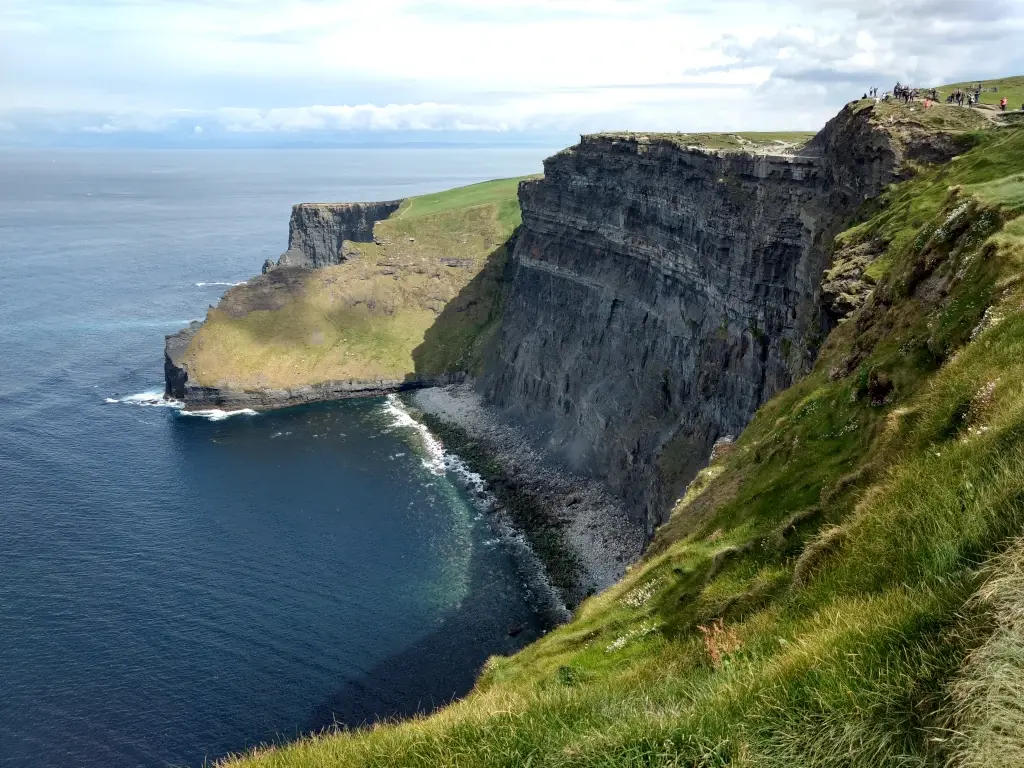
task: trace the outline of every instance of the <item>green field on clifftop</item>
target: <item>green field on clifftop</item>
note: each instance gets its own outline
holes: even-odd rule
[[[458,209],[495,203],[498,207],[498,217],[504,228],[510,231],[519,224],[518,187],[523,178],[512,178],[484,182],[441,192],[414,197],[405,202],[392,218],[406,221],[433,216]]]
[[[828,337],[810,374],[763,406],[738,441],[698,476],[644,557],[618,585],[584,603],[574,620],[511,658],[492,658],[471,695],[427,718],[311,737],[227,762],[239,768],[302,766],[508,766],[665,766],[892,767],[1024,766],[1024,360],[1024,129],[972,133],[974,148],[942,166],[928,169],[868,202],[840,240],[842,247],[870,244],[879,252],[872,297]]]
[[[942,98],[958,88],[971,91],[980,83],[983,87],[981,98],[981,104],[998,105],[1001,98],[1006,97],[1008,101],[1008,110],[1014,110],[1019,111],[1024,100],[1024,77],[1018,76],[990,80],[980,79],[942,86],[938,89]]]
[[[797,150],[815,136],[815,132],[766,132],[676,133],[654,132],[609,132],[595,135],[598,136],[616,138],[626,138],[643,142],[656,141],[668,141],[682,146],[702,148],[708,150],[758,152],[784,152]]]
[[[400,380],[474,369],[481,348],[498,317],[500,296],[498,280],[506,258],[505,243],[521,219],[516,193],[520,179],[506,179],[409,199],[388,219],[375,225],[375,243],[350,243],[359,256],[339,265],[317,270],[299,270],[291,295],[278,309],[245,310],[252,289],[247,284],[230,290],[222,306],[211,310],[184,358],[192,380],[199,384],[237,390],[288,387],[338,380]]]

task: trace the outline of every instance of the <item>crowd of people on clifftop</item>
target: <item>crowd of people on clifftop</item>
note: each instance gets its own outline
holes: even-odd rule
[[[965,102],[968,107],[972,107],[979,103],[983,86],[980,82],[972,93],[969,89],[956,88],[946,99],[946,103],[964,106]]]
[[[892,91],[886,91],[880,98],[878,94],[879,89],[875,87],[870,88],[863,96],[864,99],[873,98],[877,102],[894,100],[909,103],[916,100],[921,96],[921,92],[917,89],[909,86],[905,86],[898,82]],[[938,100],[938,95],[935,89],[928,89],[925,93],[927,98],[934,100]]]
[[[893,89],[892,94],[893,98],[898,101],[903,101],[905,104],[915,100],[920,96],[918,90],[909,86],[905,86],[898,82],[897,82]]]
[[[892,91],[887,91],[879,98],[877,87],[872,87],[863,95],[863,99],[873,98],[876,102],[896,100],[908,104],[922,98],[926,108],[935,103],[939,103],[940,95],[936,88],[918,89],[897,82]],[[980,103],[984,84],[980,82],[975,86],[968,88],[958,88],[952,91],[945,99],[945,103],[972,108]],[[998,104],[1000,110],[1005,112],[1008,105],[1007,97],[1002,97]],[[1024,113],[1024,103],[1020,109]],[[997,91],[994,86],[991,91]]]

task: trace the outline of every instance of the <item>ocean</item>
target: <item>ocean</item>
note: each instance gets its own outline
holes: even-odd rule
[[[195,766],[233,752],[342,724],[354,725],[428,709],[467,691],[488,655],[513,651],[544,629],[514,562],[457,476],[445,468],[393,402],[377,397],[255,415],[186,415],[162,403],[163,336],[202,316],[229,285],[247,279],[285,249],[290,206],[297,202],[389,199],[539,171],[546,148],[401,149],[169,151],[0,151],[0,766]]]

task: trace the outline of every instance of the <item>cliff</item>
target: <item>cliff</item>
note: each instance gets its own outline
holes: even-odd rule
[[[402,200],[380,202],[320,204],[306,203],[293,206],[289,226],[288,250],[279,258],[276,266],[285,266],[319,268],[342,263],[346,258],[343,248],[344,241],[367,242],[372,241],[374,225],[379,221],[386,219],[400,207]],[[275,266],[269,259],[264,265],[264,273]]]
[[[289,231],[290,249],[277,264],[265,264],[263,274],[228,290],[203,321],[167,338],[165,350],[166,395],[184,401],[187,408],[275,408],[322,400],[375,394],[457,381],[478,368],[481,343],[494,330],[507,245],[520,219],[515,197],[519,179],[507,179],[411,198],[402,202],[298,205],[293,208]]]
[[[615,492],[625,498],[650,535],[662,520],[668,502],[704,463],[716,439],[738,435],[760,405],[809,367],[830,320],[821,304],[823,272],[830,259],[834,235],[861,204],[896,178],[909,158],[943,159],[955,154],[963,143],[953,134],[922,124],[904,112],[851,104],[801,149],[750,151],[744,141],[720,150],[692,144],[687,136],[592,135],[546,161],[544,178],[520,186],[523,227],[514,253],[501,333],[480,384],[488,400],[534,431],[539,445],[559,455],[573,469],[603,478]]]
[[[600,420],[630,429],[640,443],[672,425],[649,405],[633,412],[650,423],[632,428],[614,412],[601,387],[615,390],[621,410],[657,395],[638,374],[663,375],[649,357],[694,363],[703,388],[683,400],[669,370],[664,404],[690,441],[685,413],[706,419],[710,430],[741,414],[731,399],[767,397],[776,377],[798,379],[758,408],[733,444],[720,444],[622,581],[583,603],[573,619],[515,655],[489,659],[472,694],[432,717],[310,736],[226,761],[240,768],[331,765],[643,767],[800,766],[810,768],[1016,768],[1024,763],[1024,447],[1024,129],[944,133],[972,111],[905,109],[906,118],[856,105],[798,158],[726,157],[653,138],[591,137],[551,161],[545,182],[523,185],[524,227],[508,272],[505,330],[483,379],[524,421],[535,420],[557,438],[574,416],[596,441],[617,438]],[[811,348],[788,350],[738,326],[746,318],[772,323],[795,344],[803,327]],[[658,346],[639,317],[672,333],[687,333],[679,315],[709,329],[720,316],[729,322],[717,336],[692,333]],[[829,234],[842,210],[890,178],[899,179],[851,213],[830,257]],[[819,313],[815,286],[824,278],[832,295],[854,297]],[[945,146],[957,159],[907,172],[909,155],[936,158]],[[579,451],[597,474],[612,457],[599,445]],[[934,142],[913,136],[925,119],[940,123]],[[524,413],[522,389],[538,395],[539,414]],[[668,438],[659,471],[672,470],[674,438]],[[559,396],[589,388],[586,408]],[[792,313],[773,314],[767,298],[781,299]],[[547,326],[584,333],[585,345]],[[804,216],[778,207],[784,193]],[[685,292],[686,302],[670,303],[670,286]],[[743,194],[728,198],[730,175]],[[841,146],[843,132],[863,143]],[[691,357],[671,346],[695,345]],[[618,360],[601,349],[614,342]],[[740,382],[743,365],[754,383]]]

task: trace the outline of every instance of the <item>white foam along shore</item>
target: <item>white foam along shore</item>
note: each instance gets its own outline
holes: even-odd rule
[[[119,398],[108,397],[103,401],[108,404],[123,404],[144,407],[160,407],[173,409],[182,416],[204,418],[211,421],[220,421],[235,416],[255,416],[259,413],[253,409],[225,410],[219,409],[185,410],[185,402],[165,397],[162,390],[150,390],[148,391]]]
[[[425,454],[422,465],[432,473],[439,476],[450,473],[466,490],[479,510],[485,514],[492,529],[512,554],[520,572],[540,609],[553,624],[563,623],[571,619],[571,614],[558,589],[552,584],[543,564],[532,548],[523,532],[517,529],[494,495],[488,490],[482,476],[474,471],[457,455],[445,450],[443,443],[431,433],[427,427],[412,416],[396,394],[387,395],[384,407],[386,412],[392,419],[392,426],[411,428],[420,434]]]
[[[414,406],[462,429],[485,446],[504,466],[515,467],[516,483],[551,515],[563,523],[566,543],[578,557],[583,569],[577,594],[569,596],[570,603],[578,602],[591,591],[601,591],[619,580],[628,565],[639,558],[645,543],[644,533],[640,525],[630,519],[621,502],[611,494],[596,480],[577,476],[556,465],[515,425],[502,420],[493,409],[487,408],[469,382],[459,385],[419,390],[410,395]]]
[[[447,469],[446,458],[446,453],[442,444],[437,438],[432,435],[427,427],[413,418],[404,405],[393,393],[386,397],[384,407],[386,412],[392,419],[391,427],[407,427],[416,430],[420,436],[425,454],[422,460],[424,467],[434,474],[439,476],[444,475]]]
[[[194,284],[198,288],[219,286],[224,287],[235,287],[244,284],[245,281],[236,282],[224,281],[201,281]]]

